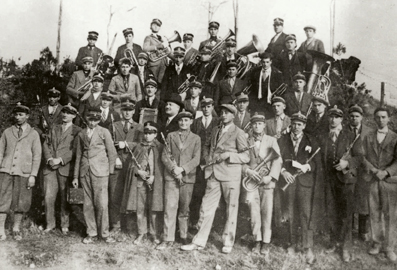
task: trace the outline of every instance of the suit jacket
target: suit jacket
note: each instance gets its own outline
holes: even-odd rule
[[[94,130],[91,139],[88,138],[87,133],[87,128],[80,131],[76,138],[76,159],[74,169],[74,178],[83,177],[90,171],[97,177],[105,177],[114,172],[115,161],[117,157],[117,154],[110,132],[106,129],[97,125]]]
[[[310,71],[309,68],[307,55],[306,53],[298,52],[297,50],[290,61],[289,58],[288,51],[283,51],[279,54],[278,58],[275,59],[274,64],[283,74],[284,82],[290,86],[292,86],[293,80],[292,81],[293,76],[300,72],[305,75],[305,72]]]
[[[300,52],[306,53],[309,50],[313,50],[318,51],[322,53],[325,53],[324,45],[322,41],[318,39],[314,39],[310,42],[307,40],[303,42],[302,42],[298,50]]]
[[[319,140],[320,140],[321,136],[329,131],[329,123],[327,114],[328,114],[326,110],[320,120],[316,123],[316,115],[314,111],[308,116],[305,131],[308,134],[314,137]]]
[[[119,47],[118,47],[115,58],[114,59],[114,63],[117,69],[120,65],[119,64],[120,59],[124,58],[125,57],[124,54],[125,49],[127,49],[127,45],[125,44],[124,44]],[[132,50],[137,60],[139,53],[141,53],[143,51],[141,46],[137,44],[133,43],[132,48]],[[139,64],[137,63],[133,64],[135,65]]]
[[[312,95],[307,93],[308,92],[303,92],[303,97],[302,95],[301,100],[299,103],[293,91],[287,91],[284,96],[284,98],[286,102],[286,107],[285,114],[291,117],[291,115],[300,111],[302,114],[306,115],[312,101]]]
[[[384,139],[380,145],[377,141],[377,130],[373,130],[368,133],[368,135],[363,138],[363,145],[365,153],[364,163],[367,169],[363,175],[364,180],[368,182],[373,182],[378,181],[375,175],[370,171],[376,169],[385,170],[389,173],[390,177],[385,178],[384,181],[391,183],[397,183],[397,134],[390,130],[389,130]]]
[[[80,103],[78,107],[79,114],[85,119],[87,113],[89,108],[94,107],[100,107],[102,101],[101,96],[100,94],[97,99],[94,99],[93,95],[91,94],[87,99],[81,102]],[[81,119],[77,118],[76,120],[76,124],[81,126],[82,123]]]
[[[161,122],[161,117],[165,115],[165,104],[163,101],[159,100],[155,97],[151,105],[149,103],[146,97],[136,103],[133,119],[135,122],[139,123],[140,113],[141,113],[141,109],[146,108],[158,109],[158,115],[157,122]]]
[[[142,92],[140,82],[138,76],[137,76],[133,74],[129,74],[128,83],[128,88],[125,87],[124,82],[123,76],[119,74],[120,75],[117,75],[112,78],[108,88],[108,91],[112,94],[115,101],[120,102],[122,98],[127,97],[131,97],[133,100],[138,101],[142,99]]]
[[[88,76],[86,77],[82,69],[78,71],[75,71],[70,78],[66,88],[66,92],[68,96],[69,101],[74,107],[78,107],[79,103],[79,93],[81,93],[76,90],[78,89],[88,81],[92,79],[94,75],[94,71],[92,70],[90,71]]]
[[[62,122],[62,116],[61,111],[63,107],[62,105],[58,104],[58,105],[55,111],[51,116],[49,113],[49,109],[48,105],[43,106],[42,108],[43,118],[41,118],[41,121],[40,126],[43,132],[46,129],[50,130],[54,125],[61,124]],[[44,120],[45,121],[47,126],[45,129],[44,124]]]
[[[142,78],[140,76],[139,72],[139,68],[136,66],[135,66],[131,69],[131,73],[137,76],[139,76],[138,77],[140,84],[141,91],[144,96],[146,95],[145,87],[145,83],[149,78],[150,76],[154,77],[153,72],[146,66],[144,66],[143,77],[143,81]],[[158,90],[159,92],[159,89]]]
[[[121,120],[114,123],[114,142],[126,141],[130,147],[131,147],[133,143],[137,143],[142,141],[144,135],[143,132],[143,126],[134,122],[131,123],[127,134],[124,132],[124,128],[125,120]],[[129,152],[126,148],[122,149],[119,149],[116,145],[118,156],[123,163],[123,167],[125,165],[125,161],[126,161],[129,154]]]
[[[166,124],[168,119],[165,114],[163,117],[164,118],[160,118],[158,123],[160,127],[160,129],[164,136],[166,138],[169,133],[179,130],[179,126],[178,122],[175,116],[172,120],[167,126]],[[162,143],[164,143],[159,131],[159,133],[157,139]]]
[[[224,53],[220,59],[221,63],[221,64],[216,77],[217,77],[217,81],[218,80],[224,79],[227,74],[227,62],[228,62],[226,53]],[[238,60],[240,57],[241,56],[236,53],[234,55],[234,60],[232,61],[238,61]]]
[[[113,121],[113,124],[115,124],[115,122],[120,121],[121,118],[119,113],[118,113],[111,107],[110,106],[109,111],[107,117],[105,121],[102,120],[104,119],[101,119],[98,125],[105,128],[109,130],[113,137],[112,125],[112,121]],[[112,116],[113,116],[113,120],[112,120]]]
[[[219,37],[217,37],[215,41],[216,42],[211,42],[211,39],[203,40],[205,41],[200,42],[199,49],[197,50],[201,51],[204,47],[209,47],[211,48],[221,41],[223,40]]]
[[[209,78],[210,79],[215,66],[212,62],[208,63],[200,62],[200,63],[195,65],[191,70],[193,75],[197,76],[196,80],[202,82],[203,87],[200,96],[202,99],[203,97],[210,98],[214,98],[215,87],[214,83],[218,80],[215,80],[213,84],[209,82]]]
[[[44,158],[46,165],[43,170],[43,174],[45,175],[49,174],[52,170],[57,170],[59,174],[66,177],[73,174],[74,163],[76,150],[74,146],[75,139],[77,135],[81,130],[81,128],[73,124],[64,132],[62,132],[62,124],[54,126],[51,130],[48,138],[43,144],[43,152]],[[52,158],[62,158],[62,164],[57,168],[52,169],[47,162]]]
[[[244,132],[233,123],[231,123],[227,131],[219,135],[219,139],[217,140],[218,134],[221,128],[218,126],[213,129],[210,140],[206,142],[203,153],[204,153],[204,158],[207,164],[218,159],[225,150],[230,153],[230,157],[218,163],[207,166],[204,170],[204,176],[206,180],[213,174],[218,181],[241,181],[242,165],[248,163],[250,159],[248,151],[242,151],[247,150],[248,146],[247,140]]]
[[[78,52],[78,54],[75,61],[75,64],[81,68],[82,68],[83,62],[82,64],[82,59],[87,56],[91,56],[93,59],[93,66],[96,66],[97,63],[100,55],[102,52],[102,50],[94,46],[91,50],[88,45],[87,46],[81,47]]]
[[[274,37],[272,39],[269,43],[267,49],[264,51],[272,53],[274,57],[277,57],[281,52],[282,51],[286,49],[285,44],[285,39],[287,36],[287,34],[283,33],[281,33],[277,40],[273,43],[272,41]]]
[[[212,117],[212,119],[210,123],[208,125],[206,129],[202,123],[203,117],[204,116],[197,118],[193,121],[193,123],[191,127],[191,131],[199,136],[201,140],[201,147],[202,145],[201,154],[201,161],[200,163],[204,165],[205,161],[203,157],[203,150],[206,143],[210,140],[212,132],[215,127],[219,125],[219,119],[215,117]]]
[[[275,181],[272,181],[268,184],[263,187],[267,189],[271,188],[275,188],[275,183],[279,178],[280,173],[282,166],[282,161],[280,149],[278,144],[277,139],[264,134],[260,143],[259,148],[256,147],[249,149],[250,159],[249,163],[243,166],[244,176],[247,176],[245,172],[247,168],[253,169],[266,158],[275,153],[275,157],[266,163],[266,165],[270,170],[268,175],[272,177]],[[255,141],[254,136],[250,135],[247,140],[248,140],[248,145],[254,145]]]
[[[245,111],[244,118],[242,122],[240,120],[238,116],[239,111],[238,113],[237,111],[237,114],[234,119],[234,123],[238,128],[243,129],[245,128],[243,127],[247,127],[246,126],[250,121],[251,116],[249,112],[247,111]]]
[[[191,99],[189,98],[184,101],[184,109],[190,111],[195,115],[197,111],[202,111],[201,105],[201,101],[200,99],[196,108],[191,104]],[[217,114],[214,109],[212,112],[212,116],[215,117],[217,117]]]
[[[276,118],[270,118],[272,119],[268,119],[264,122],[266,123],[265,131],[266,135],[274,137],[278,137],[278,135],[276,129],[277,127]],[[282,121],[282,126],[281,133],[285,132],[291,124],[291,120],[290,119],[287,115],[285,115],[283,120]]]
[[[180,138],[179,131],[175,131],[168,134],[166,138],[168,144],[175,161],[178,166],[184,168],[184,175],[182,179],[183,183],[195,183],[196,179],[196,171],[197,167],[200,163],[201,149],[201,141],[199,136],[190,131],[186,139],[183,144]],[[172,169],[175,167],[169,156],[165,147],[162,154],[162,161],[165,167],[164,173],[164,177],[165,181],[174,181],[175,179],[172,174]]]
[[[185,53],[184,62],[183,60],[184,65],[188,65],[188,62],[194,53],[195,54],[197,55],[198,54],[198,50],[192,47]]]
[[[233,102],[235,99],[236,94],[242,91],[246,86],[246,82],[240,79],[236,78],[235,81],[233,88],[232,89],[229,83],[229,78],[218,81],[215,91],[214,97],[214,101],[215,107],[219,107],[222,104],[227,104]]]
[[[176,69],[174,64],[171,64],[166,68],[162,82],[161,93],[160,92],[161,100],[162,100],[166,99],[170,97],[172,93],[178,93],[177,90],[180,85],[186,81],[188,77],[187,75],[191,73],[190,68],[184,65],[183,66],[178,76]]]
[[[158,39],[158,37],[154,34],[152,32],[152,34],[145,37],[143,45],[143,51],[147,52],[148,53],[156,51],[158,45],[162,44],[162,41]],[[166,65],[167,61],[167,57],[155,62],[152,62],[149,58],[148,65],[149,69],[151,67],[162,65]]]

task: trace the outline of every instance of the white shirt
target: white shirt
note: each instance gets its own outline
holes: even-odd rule
[[[92,129],[88,127],[87,128],[87,136],[91,139],[95,128],[93,129]]]
[[[98,98],[101,94],[101,92],[93,92],[92,95],[95,101],[96,100],[98,99]]]
[[[233,54],[232,56],[226,55],[226,59],[227,61],[234,60],[235,60],[235,55]]]
[[[179,69],[179,73],[181,71],[183,67],[183,63],[182,62],[179,66],[175,64],[175,69],[178,73],[178,67]]]
[[[48,108],[49,114],[54,114],[58,106],[58,104],[54,106],[48,105]]]
[[[102,111],[101,116],[105,119],[107,119],[109,112],[109,106],[108,108],[104,108],[100,107],[101,111]]]
[[[377,130],[377,140],[379,144],[381,144],[385,138],[388,132],[388,126],[385,127]]]
[[[154,100],[155,96],[151,96],[153,97],[147,97],[147,100],[150,105],[152,105]]]
[[[63,123],[62,126],[62,132],[64,132],[71,126],[72,126],[73,123],[71,122],[67,123]]]
[[[207,116],[208,117],[204,116],[202,118],[202,122],[204,127],[206,128],[209,127],[205,125],[207,124],[208,125],[211,123],[212,119],[212,115],[211,115]]]
[[[302,99],[303,95],[303,92],[295,92],[295,96],[296,98],[299,102],[300,103]],[[298,93],[300,96],[298,100]]]

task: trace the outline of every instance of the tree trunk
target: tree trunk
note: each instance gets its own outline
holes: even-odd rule
[[[233,2],[234,12],[235,26],[234,28],[236,44],[238,41],[238,0],[234,0]]]
[[[60,64],[60,56],[61,38],[61,34],[62,16],[62,0],[60,0],[59,16],[58,23],[58,33],[56,49],[56,58],[57,64]]]

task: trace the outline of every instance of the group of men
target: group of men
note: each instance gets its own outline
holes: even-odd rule
[[[58,104],[62,93],[56,89],[48,90],[48,104],[42,108],[42,119],[39,128],[34,129],[27,123],[31,109],[19,103],[14,109],[15,124],[5,130],[0,139],[0,240],[7,239],[4,227],[7,213],[16,212],[12,232],[15,240],[21,240],[20,224],[23,216],[30,208],[32,191],[39,169],[44,173],[43,186],[47,225],[45,233],[55,230],[55,199],[60,192],[61,232],[68,235],[70,210],[66,196],[68,189],[82,187],[84,194],[83,212],[88,235],[82,241],[89,245],[100,238],[109,243],[114,242],[116,234],[122,234],[121,214],[137,213],[137,236],[133,244],[140,245],[149,235],[158,250],[174,247],[178,227],[182,251],[201,250],[205,248],[221,197],[225,202],[225,226],[222,235],[222,253],[231,253],[235,241],[240,196],[248,206],[254,243],[252,251],[269,258],[272,230],[288,220],[288,254],[303,250],[308,264],[314,264],[313,237],[319,217],[326,211],[331,236],[327,250],[331,252],[340,247],[344,262],[351,261],[353,214],[359,213],[359,233],[363,240],[372,239],[373,245],[369,252],[374,255],[384,250],[391,261],[397,260],[394,252],[397,190],[397,135],[387,128],[391,113],[385,108],[377,108],[373,114],[378,128],[372,131],[362,123],[364,110],[356,104],[347,109],[348,118],[340,108],[330,106],[327,96],[322,94],[312,95],[307,92],[305,71],[310,65],[305,53],[307,49],[324,50],[321,41],[312,38],[316,27],[305,27],[309,39],[296,51],[296,37],[282,33],[283,20],[277,17],[274,21],[275,36],[264,53],[260,53],[261,63],[252,69],[245,79],[236,78],[239,57],[235,52],[235,40],[228,40],[218,62],[212,60],[214,46],[221,41],[216,36],[220,24],[212,21],[209,26],[210,39],[202,42],[197,53],[192,52],[193,34],[184,34],[184,48],[178,47],[171,53],[165,52],[175,63],[166,67],[167,57],[160,57],[168,45],[158,33],[163,22],[155,18],[151,24],[152,34],[146,37],[143,48],[133,43],[133,32],[131,28],[123,30],[127,43],[119,48],[115,61],[119,71],[104,91],[104,78],[91,71],[97,60],[96,32],[89,32],[87,48],[80,49],[77,62],[83,68],[73,74],[66,90],[71,102],[64,106]],[[283,95],[272,94],[283,82],[289,86]],[[136,61],[122,56],[127,47],[136,55]],[[146,120],[145,109],[155,109],[154,119]],[[196,70],[196,80],[190,81],[186,70]],[[193,239],[189,239],[189,226],[198,229]],[[146,53],[154,52],[159,59],[155,61]],[[219,74],[213,74],[213,67],[219,63]],[[349,119],[345,126],[341,124],[345,117]],[[243,91],[250,82],[250,92]],[[220,75],[215,83],[209,79]],[[86,83],[91,88],[83,91]],[[198,62],[194,54],[201,56]]]

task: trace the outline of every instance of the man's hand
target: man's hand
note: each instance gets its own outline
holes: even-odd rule
[[[119,141],[118,144],[119,149],[124,149],[126,145],[127,144],[123,141]]]
[[[252,169],[247,169],[246,172],[249,177],[254,179],[258,182],[261,182],[261,178],[259,173],[256,171]]]
[[[122,163],[120,159],[121,158],[116,158],[115,164],[115,168],[118,169],[122,169]]]
[[[161,43],[160,45],[159,43],[156,47],[157,50],[164,49],[164,45]]]
[[[53,161],[53,165],[51,166],[59,165],[61,163],[61,159],[60,158],[56,158],[51,161]]]
[[[302,165],[301,169],[300,169],[303,174],[304,174],[309,171],[311,170],[309,169],[311,169],[309,164],[305,164],[303,165]]]
[[[48,160],[48,164],[50,167],[54,166],[54,161],[53,160],[55,159],[51,158]]]
[[[141,178],[146,180],[148,177],[148,172],[143,170],[138,170],[137,172],[138,174]]]
[[[383,170],[379,170],[376,174],[376,177],[380,180],[382,181],[383,180],[389,175],[387,171]]]
[[[181,167],[174,167],[172,171],[174,175],[178,175],[183,174],[181,173],[185,170]]]
[[[179,94],[183,102],[186,98],[187,94],[186,90],[184,93],[180,94]]]
[[[285,172],[282,172],[282,175],[287,182],[287,183],[292,184],[295,182],[295,179],[293,175],[287,171],[283,171]]]
[[[269,175],[265,176],[264,176],[261,181],[261,184],[266,185],[267,185],[272,181],[272,177]]]
[[[334,166],[336,170],[341,171],[347,168],[349,164],[348,161],[341,159],[339,163]]]
[[[28,184],[27,189],[29,189],[35,186],[35,176],[29,176],[28,180]]]
[[[227,160],[230,156],[230,152],[223,152],[225,153],[221,153],[219,157],[221,161],[223,161]]]
[[[78,188],[78,179],[76,178],[74,178],[72,182],[72,186],[75,188]]]
[[[150,175],[152,176],[148,176],[150,177],[146,180],[149,185],[152,185],[154,181],[154,175]]]

